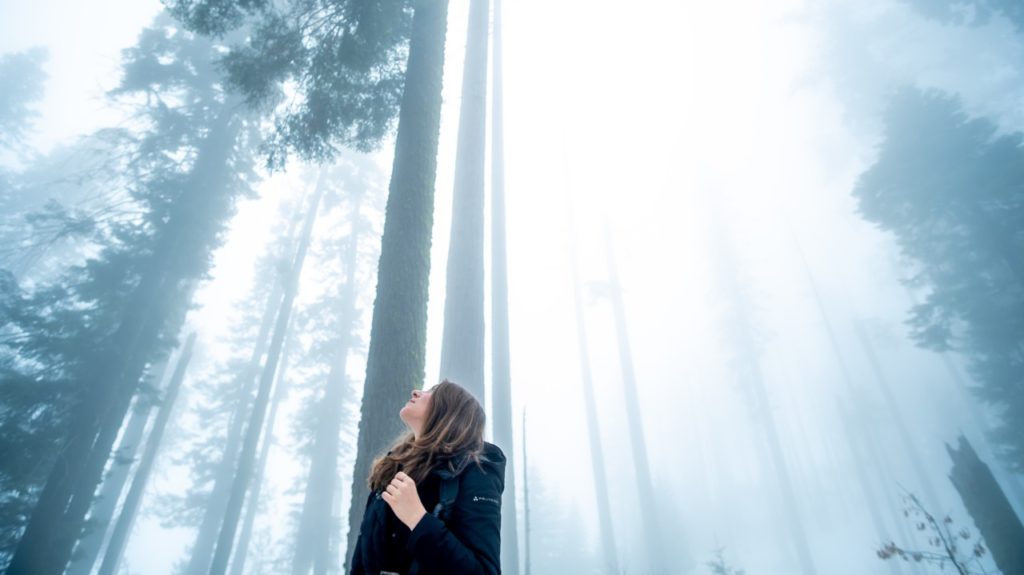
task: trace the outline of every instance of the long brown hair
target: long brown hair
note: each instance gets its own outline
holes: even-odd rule
[[[479,402],[472,394],[456,383],[445,380],[431,388],[431,402],[428,414],[419,439],[410,431],[399,437],[387,453],[374,460],[368,480],[369,488],[374,491],[385,488],[398,471],[403,471],[417,483],[421,482],[437,464],[445,464],[453,473],[460,473],[468,463],[479,463],[484,446],[485,413]]]

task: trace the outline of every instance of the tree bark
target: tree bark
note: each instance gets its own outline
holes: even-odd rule
[[[469,20],[464,68],[457,149],[450,238],[447,265],[447,278],[439,377],[456,382],[472,393],[485,408],[484,365],[485,345],[484,314],[484,182],[488,29],[488,0],[470,0]]]
[[[953,467],[949,476],[981,534],[998,568],[1005,574],[1024,573],[1024,526],[989,468],[978,456],[966,438],[960,435],[956,449],[946,445],[946,449],[953,461]]]
[[[372,459],[400,434],[404,427],[397,413],[413,389],[423,387],[427,304],[434,195],[448,1],[444,0],[417,0],[397,134],[394,160],[386,211],[368,356],[349,515],[349,527],[346,566],[350,563],[368,490],[366,483]]]

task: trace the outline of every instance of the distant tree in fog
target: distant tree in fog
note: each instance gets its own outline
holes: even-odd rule
[[[724,549],[720,548],[716,550],[714,559],[706,564],[711,575],[746,575],[744,570],[732,567],[724,558]]]
[[[370,307],[369,295],[373,292],[363,288],[373,283],[370,271],[378,253],[378,244],[370,239],[379,234],[377,222],[383,209],[382,175],[369,157],[352,155],[336,167],[330,179],[338,184],[337,194],[330,199],[333,208],[326,218],[323,237],[314,256],[317,267],[324,275],[321,281],[328,288],[307,305],[297,318],[299,331],[311,342],[300,360],[307,384],[298,390],[303,408],[292,426],[303,457],[309,461],[308,473],[300,474],[295,490],[305,492],[297,522],[294,551],[289,567],[293,574],[324,573],[339,570],[338,553],[343,525],[340,501],[343,488],[341,458],[350,459],[355,449],[355,435],[359,406],[356,397],[358,380],[349,376],[351,361],[365,352],[366,341],[362,336],[363,312]]]
[[[240,450],[230,493],[210,570],[210,575],[222,575],[227,572],[230,559],[238,554],[234,546],[239,522],[246,495],[257,469],[258,449],[261,437],[265,437],[264,428],[267,422],[267,414],[271,401],[271,392],[281,360],[296,296],[298,292],[300,279],[322,198],[327,188],[323,171],[321,172],[315,189],[310,198],[294,257],[290,257],[281,306],[276,317],[273,332],[246,427],[245,436]]]
[[[24,140],[32,126],[32,120],[39,114],[31,107],[42,98],[47,77],[43,67],[49,55],[45,48],[33,48],[26,51],[0,56],[0,86],[4,86],[0,93],[0,150],[6,148],[18,151],[16,147],[24,144]]]
[[[528,536],[530,541],[530,563],[527,568],[530,573],[540,574],[557,573],[570,573],[574,575],[594,575],[607,572],[604,568],[606,564],[601,553],[596,548],[595,541],[590,539],[584,526],[588,524],[579,517],[579,510],[571,503],[567,503],[549,487],[550,483],[534,469],[528,469],[530,476],[530,523]]]
[[[956,99],[938,93],[904,89],[892,98],[885,116],[884,136],[875,163],[861,175],[854,190],[862,217],[895,235],[910,271],[905,283],[926,292],[923,301],[912,308],[907,323],[917,345],[939,352],[953,350],[965,354],[970,372],[977,382],[974,392],[997,409],[1001,418],[993,433],[1006,460],[1019,471],[1024,471],[1024,329],[1024,185],[1024,138],[1021,133],[1001,134],[993,121],[968,117]]]
[[[10,573],[56,574],[63,573],[131,402],[151,367],[164,359],[177,340],[195,285],[209,269],[210,257],[238,198],[249,193],[255,176],[250,168],[251,122],[237,109],[237,101],[222,91],[213,67],[216,45],[175,28],[169,19],[161,18],[141,34],[138,44],[125,52],[122,81],[113,94],[139,107],[134,124],[118,133],[129,183],[124,195],[131,208],[103,226],[102,248],[83,264],[71,268],[44,286],[20,286],[11,280],[3,282],[4,339],[0,340],[0,377],[4,380],[0,426],[4,457],[0,474],[2,504],[27,509],[8,528],[12,538],[21,532],[14,549],[6,540],[0,558],[11,561]]]
[[[903,0],[910,3],[917,11],[926,16],[948,23],[963,25],[983,25],[991,21],[993,17],[1000,16],[1004,17],[1014,24],[1019,31],[1024,31],[1024,4],[1018,0]]]
[[[187,560],[177,572],[193,575],[207,575],[217,533],[221,526],[246,422],[254,396],[257,377],[269,342],[271,329],[283,295],[283,282],[294,243],[298,211],[286,201],[283,210],[267,232],[270,237],[265,253],[257,259],[251,289],[224,318],[232,325],[231,338],[223,357],[196,376],[190,390],[193,416],[202,425],[189,425],[182,430],[182,446],[175,450],[174,463],[188,469],[190,479],[184,488],[171,493],[159,494],[155,508],[165,526],[196,528],[196,535]]]

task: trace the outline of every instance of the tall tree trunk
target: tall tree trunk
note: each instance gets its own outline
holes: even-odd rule
[[[526,424],[526,412],[524,408],[522,425],[523,431],[522,447],[523,451],[523,486],[524,496],[523,500],[524,504],[524,529],[525,551],[524,564],[525,562],[525,575],[530,575],[531,556],[530,535],[530,519],[528,470],[527,459]],[[500,2],[500,0],[495,1]]]
[[[347,364],[356,316],[356,287],[358,263],[358,249],[362,225],[360,212],[361,194],[357,193],[351,216],[351,231],[344,255],[345,283],[338,303],[340,320],[337,328],[341,335],[325,385],[324,393],[318,405],[317,423],[308,481],[297,533],[292,571],[293,575],[307,575],[312,568],[315,575],[320,575],[336,569],[330,551],[335,530],[333,511],[336,505],[339,436],[341,429],[341,407],[348,387]]]
[[[516,501],[516,478],[511,381],[507,258],[506,247],[503,103],[501,0],[494,0],[493,32],[492,111],[491,265],[492,341],[492,417],[494,442],[505,452],[507,460],[505,485],[502,497],[501,555],[502,571],[514,575],[519,575],[518,515]]]
[[[881,540],[885,540],[889,535],[878,501],[878,497],[872,488],[871,483],[867,475],[867,470],[870,466],[868,459],[859,448],[855,439],[857,433],[847,408],[842,401],[837,399],[837,408],[844,434],[848,438],[847,445],[850,451],[850,459],[864,496],[875,533],[875,536]],[[899,561],[886,561],[890,571],[895,575],[902,573]]]
[[[426,320],[434,194],[448,2],[444,0],[417,0],[396,140],[394,161],[386,208],[366,374],[350,507],[346,567],[350,563],[368,491],[365,479],[369,474],[371,461],[401,433],[404,427],[397,414],[412,390],[421,387],[424,379]]]
[[[978,456],[966,438],[961,435],[958,439],[958,446],[955,450],[947,444],[946,449],[953,461],[953,467],[949,476],[981,534],[999,569],[1006,575],[1024,573],[1024,526],[989,468]]]
[[[250,418],[246,430],[246,434],[238,460],[238,464],[217,542],[210,570],[210,575],[225,575],[228,566],[245,496],[254,470],[257,447],[262,433],[271,391],[298,287],[303,264],[310,242],[313,228],[321,199],[327,187],[324,178],[325,172],[321,172],[316,191],[311,200],[302,231],[300,242],[289,272],[280,311],[277,317],[273,335]]]
[[[646,543],[647,564],[652,573],[666,570],[677,571],[680,566],[692,563],[686,544],[678,535],[674,535],[674,557],[670,557],[665,548],[663,524],[655,498],[654,487],[649,465],[641,411],[621,288],[611,234],[606,222],[604,230],[605,244],[609,278],[610,296],[615,321],[625,397],[626,414],[630,432],[631,448],[638,491],[642,528],[644,532],[643,539]]]
[[[154,464],[161,445],[163,436],[176,402],[188,366],[191,359],[196,337],[194,332],[188,336],[177,362],[175,370],[164,394],[161,406],[148,437],[145,452],[140,462],[114,528],[99,570],[99,575],[115,575],[119,564]]]
[[[214,475],[214,485],[205,506],[203,517],[191,550],[189,562],[185,571],[186,575],[205,575],[209,569],[217,537],[224,515],[237,461],[246,419],[251,402],[252,392],[263,356],[269,343],[270,331],[274,324],[283,294],[283,289],[280,281],[274,281],[266,306],[251,357],[238,379],[241,389],[237,408],[231,418],[222,456]]]
[[[781,510],[802,574],[811,575],[817,573],[800,510],[799,503],[782,446],[774,414],[762,373],[751,319],[752,311],[748,297],[740,287],[736,257],[731,242],[722,229],[724,224],[716,198],[708,193],[709,228],[713,235],[711,245],[717,247],[717,252],[713,258],[717,265],[724,298],[731,304],[734,310],[732,320],[733,342],[740,384],[746,387],[753,409],[754,420],[760,427],[767,451],[781,494]]]
[[[185,314],[167,315],[166,306],[179,295],[190,266],[184,264],[207,256],[215,243],[222,223],[231,212],[234,196],[226,185],[228,160],[241,122],[233,122],[235,101],[230,98],[203,144],[190,180],[170,209],[166,226],[161,230],[152,254],[141,271],[139,284],[127,299],[119,327],[75,378],[91,391],[73,411],[68,436],[60,451],[7,570],[8,575],[60,575],[65,569],[118,434],[147,363],[155,357],[160,333],[176,332]]]
[[[605,573],[619,574],[619,563],[610,508],[610,497],[606,475],[599,423],[591,373],[581,285],[578,268],[573,209],[570,204],[568,217],[570,222],[570,264],[573,287],[576,323],[584,401],[593,477],[598,514],[599,529]]]
[[[447,266],[447,276],[443,332],[440,361],[440,376],[458,383],[471,392],[485,408],[484,365],[485,348],[484,315],[484,186],[487,58],[488,46],[488,0],[470,0],[469,20],[464,67],[456,159],[451,228]]]
[[[231,575],[242,575],[248,553],[256,516],[259,509],[261,491],[267,463],[274,436],[274,428],[278,409],[286,394],[287,387],[286,382],[289,359],[293,351],[296,338],[289,325],[277,375],[273,400],[271,404],[255,473],[247,500],[242,529],[239,535],[234,556],[230,569]]]
[[[933,509],[942,504],[911,434],[898,403],[892,392],[888,381],[875,354],[874,349],[860,322],[855,320],[854,324],[856,333],[874,374],[874,378],[883,397],[892,422],[896,425],[898,437],[903,448],[903,455],[909,460],[926,499],[926,505]]]
[[[107,535],[119,500],[129,477],[153,407],[151,399],[140,394],[135,397],[134,406],[118,442],[118,446],[114,454],[114,460],[103,479],[101,486],[87,520],[87,533],[80,540],[76,546],[72,560],[67,569],[67,575],[90,575],[95,565]],[[155,389],[161,389],[168,363],[164,360],[150,372],[156,376],[150,379]]]
[[[846,407],[840,404],[844,438],[857,471],[857,478],[879,536],[884,536],[886,530],[880,518],[885,516],[879,508],[880,501],[865,469],[870,467],[880,476],[887,476],[889,467],[882,463],[879,456],[883,451],[882,447],[874,438],[873,434],[857,432],[857,426],[868,426],[869,412],[862,398],[863,391],[855,383],[834,328],[833,323],[817,281],[795,234],[790,227],[790,234],[800,260],[805,279],[810,288],[835,361],[841,375],[848,401]],[[904,523],[897,518],[896,525],[901,528]],[[882,490],[891,483],[885,481]],[[899,513],[894,507],[890,513]],[[888,562],[896,566],[896,562]]]

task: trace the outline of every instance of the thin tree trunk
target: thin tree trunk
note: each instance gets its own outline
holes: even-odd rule
[[[530,567],[531,565],[530,527],[528,475],[527,455],[526,426],[526,411],[524,408],[522,425],[523,431],[522,447],[523,451],[523,465],[524,517],[524,529],[525,551],[524,564],[525,562],[525,575],[530,575],[531,571]]]
[[[336,506],[339,436],[341,428],[341,408],[348,382],[347,363],[356,316],[358,249],[362,225],[360,211],[361,195],[356,195],[351,217],[351,233],[347,242],[343,262],[346,275],[343,289],[338,302],[340,320],[337,328],[341,335],[325,385],[324,394],[319,403],[317,425],[308,481],[297,533],[292,575],[307,575],[311,568],[316,575],[324,574],[335,568],[330,551],[334,532],[333,510]]]
[[[487,83],[487,0],[469,0],[469,24],[466,42],[466,59],[463,66],[462,87],[462,103],[459,108],[459,140],[455,160],[455,189],[452,199],[452,228],[447,259],[447,280],[444,286],[444,323],[441,344],[440,378],[457,382],[475,396],[485,408],[483,381],[483,168],[486,141]]]
[[[210,569],[210,575],[224,575],[228,566],[246,492],[253,474],[257,449],[268,407],[271,389],[281,352],[299,282],[303,263],[307,252],[320,201],[326,188],[323,171],[304,223],[300,243],[289,273],[280,312],[277,317],[274,333],[247,428],[242,450],[239,456],[238,465]]]
[[[208,572],[216,540],[216,536],[222,522],[235,469],[246,417],[251,401],[252,389],[255,384],[261,361],[269,342],[270,330],[274,323],[283,292],[280,282],[275,281],[267,303],[250,360],[238,379],[242,388],[236,410],[231,419],[222,457],[215,473],[214,485],[205,507],[202,522],[198,529],[185,573],[189,575],[203,575]]]
[[[926,505],[934,509],[942,503],[932,482],[902,413],[876,356],[872,345],[860,322],[854,321],[855,330],[875,377],[879,390],[884,398],[891,419],[896,426],[898,435],[903,448],[903,455],[908,458],[926,498]]]
[[[67,575],[90,575],[100,554],[103,544],[110,529],[115,510],[124,488],[127,483],[153,407],[151,400],[139,394],[119,440],[112,465],[105,475],[96,499],[87,519],[90,531],[79,541],[75,549],[72,561],[67,570]],[[151,372],[157,375],[152,379],[154,388],[161,389],[168,363],[165,359]]]
[[[679,565],[692,563],[686,544],[678,534],[674,535],[673,552],[676,557],[669,557],[662,536],[664,530],[655,497],[655,491],[649,465],[644,430],[644,423],[641,410],[620,282],[611,234],[606,221],[604,230],[606,254],[609,276],[610,297],[614,314],[625,398],[625,406],[630,433],[631,447],[638,491],[642,528],[644,532],[643,539],[646,543],[647,566],[653,571],[678,570]]]
[[[716,198],[709,194],[709,228],[713,233],[712,245],[718,248],[714,259],[717,263],[724,296],[734,307],[733,328],[735,349],[740,381],[746,388],[752,404],[754,418],[760,428],[781,494],[781,510],[802,574],[813,575],[817,573],[800,510],[799,503],[782,446],[775,417],[762,374],[751,323],[751,307],[747,297],[740,288],[735,254],[732,245],[722,229],[723,223]]]
[[[568,217],[570,222],[570,264],[574,295],[574,304],[585,410],[594,484],[598,514],[599,529],[605,573],[619,574],[619,563],[610,508],[610,497],[606,475],[597,409],[592,380],[580,279],[577,260],[574,216],[570,205]]]
[[[119,564],[153,467],[157,455],[161,446],[163,436],[172,413],[188,366],[191,359],[196,337],[194,332],[188,336],[177,362],[175,370],[164,394],[161,406],[147,440],[146,450],[140,462],[114,528],[99,570],[99,575],[115,575]]]
[[[840,416],[840,421],[845,435],[848,439],[847,445],[850,451],[850,460],[855,473],[859,481],[875,532],[875,536],[880,540],[885,540],[889,534],[879,505],[877,496],[865,471],[870,465],[854,439],[856,432],[847,409],[843,402],[837,398],[837,410]],[[895,561],[886,561],[890,571],[895,575],[902,573],[899,562]]]
[[[245,516],[243,520],[243,526],[236,545],[236,552],[230,568],[231,575],[242,575],[248,553],[256,516],[259,508],[261,490],[270,449],[272,447],[274,428],[278,409],[286,394],[286,381],[289,359],[292,353],[296,339],[289,325],[280,363],[280,367],[277,374],[273,400],[271,404],[261,448],[255,473],[247,500]]]
[[[349,566],[369,488],[366,483],[372,459],[382,451],[404,430],[397,412],[413,389],[421,387],[424,379],[426,320],[434,194],[448,2],[444,0],[418,0],[415,6],[410,47],[396,141],[393,167],[386,210],[370,339],[348,521],[349,527],[345,566]]]
[[[875,516],[884,516],[879,509],[879,500],[868,476],[864,471],[865,466],[871,466],[878,475],[886,476],[888,468],[880,462],[879,455],[882,451],[882,447],[874,438],[872,434],[858,433],[854,430],[856,425],[868,425],[867,420],[868,410],[864,409],[864,403],[860,399],[862,390],[856,385],[837,337],[821,291],[795,233],[789,228],[790,234],[801,263],[802,270],[809,286],[829,342],[833,357],[841,374],[846,393],[849,398],[849,406],[840,414],[843,422],[844,438],[857,470],[857,477],[877,530],[880,522]],[[896,525],[900,527],[904,524],[897,519]],[[891,513],[896,514],[899,510],[892,508]],[[877,534],[884,537],[884,529]],[[886,487],[883,482],[882,489]]]
[[[484,317],[484,182],[488,29],[488,0],[470,0],[469,19],[465,57],[457,148],[450,238],[447,265],[447,276],[443,332],[440,361],[440,377],[457,382],[469,391],[485,406],[484,369],[485,344]]]
[[[507,460],[505,485],[502,497],[501,557],[503,573],[519,575],[518,515],[516,501],[516,476],[511,383],[507,256],[506,247],[503,100],[501,0],[494,0],[493,32],[492,111],[491,283],[492,325],[492,417],[494,442],[505,452]]]
[[[233,481],[244,429],[262,360],[269,344],[270,334],[279,310],[284,290],[280,278],[275,277],[266,305],[250,359],[237,379],[240,389],[238,404],[230,421],[222,456],[214,475],[214,485],[206,503],[202,521],[197,531],[185,575],[205,575],[209,570],[217,538],[224,516]],[[290,250],[297,218],[293,217],[286,239]]]

